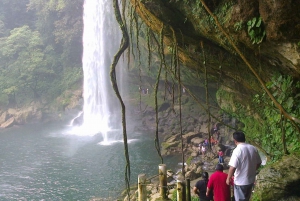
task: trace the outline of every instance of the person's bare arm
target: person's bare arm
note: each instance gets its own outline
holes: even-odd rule
[[[208,198],[209,196],[210,190],[207,186],[206,195]]]
[[[230,185],[230,180],[234,174],[234,173],[236,169],[237,168],[235,168],[231,166],[230,167],[228,173],[227,179],[226,180],[226,184],[229,185]]]
[[[193,187],[193,192],[198,195],[198,189],[195,187]]]

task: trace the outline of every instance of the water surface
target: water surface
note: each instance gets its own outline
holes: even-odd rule
[[[124,176],[125,169],[124,148],[121,138],[121,133],[117,134],[117,138],[109,145],[102,145],[98,143],[102,140],[102,135],[88,136],[76,136],[67,134],[70,127],[65,123],[52,122],[45,124],[34,124],[0,131],[0,201],[23,200],[43,200],[48,201],[53,200],[57,201],[62,200],[79,200],[81,201],[88,200],[93,197],[112,197],[116,198],[125,187]],[[145,173],[149,177],[158,173],[158,164],[160,164],[160,160],[154,147],[154,139],[153,134],[136,132],[128,134],[131,166],[131,183],[136,183],[138,174]],[[166,167],[174,167],[178,161],[173,158],[165,158]]]

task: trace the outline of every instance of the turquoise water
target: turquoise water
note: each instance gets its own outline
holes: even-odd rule
[[[101,135],[89,137],[81,137],[66,134],[69,128],[65,123],[53,123],[27,125],[20,127],[0,131],[0,201],[24,200],[37,201],[35,200],[56,201],[71,201],[75,200],[84,201],[94,197],[110,197],[117,198],[125,188],[124,175],[125,169],[124,150],[123,143],[117,139],[109,145],[100,145],[99,143],[102,139]],[[154,134],[133,132],[129,134],[129,147],[131,166],[131,184],[136,183],[138,174],[145,173],[149,177],[158,173],[158,164],[160,164],[160,160],[154,147]],[[175,167],[178,160],[173,157],[164,159],[168,167]],[[121,139],[121,134],[117,134],[117,138]]]

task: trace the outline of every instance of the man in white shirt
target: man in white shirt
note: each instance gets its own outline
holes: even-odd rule
[[[233,137],[234,141],[237,146],[234,150],[232,154],[231,158],[229,162],[229,166],[230,166],[226,182],[229,186],[231,177],[234,175],[234,193],[236,201],[249,201],[251,194],[256,175],[256,170],[258,169],[262,162],[257,149],[253,146],[249,144],[245,143],[245,135],[242,131],[238,131],[233,133]]]

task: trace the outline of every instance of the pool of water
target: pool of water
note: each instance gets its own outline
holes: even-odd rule
[[[121,138],[121,131],[114,131],[119,134],[119,139],[115,139],[108,145],[101,145],[102,135],[88,136],[77,136],[68,134],[69,127],[67,123],[57,122],[43,124],[34,124],[2,130],[0,132],[0,201],[23,200],[31,200],[29,201],[42,200],[49,201],[54,200],[71,201],[78,200],[83,201],[95,197],[100,197],[105,198],[110,197],[117,198],[125,187],[125,170],[124,147]],[[137,183],[137,175],[144,173],[149,177],[158,173],[158,166],[161,162],[154,146],[154,133],[146,133],[133,132],[128,134],[131,169],[131,184]],[[176,157],[164,158],[164,163],[169,167],[175,167],[180,159]]]

